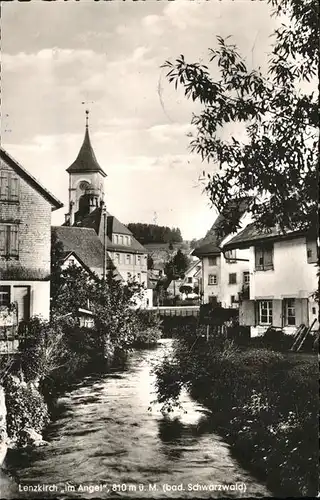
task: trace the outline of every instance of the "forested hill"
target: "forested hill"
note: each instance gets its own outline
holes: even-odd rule
[[[178,243],[183,241],[180,229],[178,228],[170,228],[166,226],[159,226],[154,224],[138,223],[130,223],[126,225],[131,232],[132,232],[134,236],[141,244],[156,243]]]

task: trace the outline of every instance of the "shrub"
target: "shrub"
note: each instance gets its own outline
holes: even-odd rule
[[[7,432],[10,439],[19,446],[23,446],[27,444],[27,439],[26,430],[33,430],[40,434],[49,421],[48,411],[43,399],[39,392],[30,384],[20,381],[15,377],[10,376],[5,379],[5,393],[7,413]]]

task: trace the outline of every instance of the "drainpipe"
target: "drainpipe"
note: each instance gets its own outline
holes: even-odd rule
[[[107,253],[107,248],[106,229],[106,207],[104,203],[103,208],[103,253],[103,279],[105,282],[106,278],[106,271]]]

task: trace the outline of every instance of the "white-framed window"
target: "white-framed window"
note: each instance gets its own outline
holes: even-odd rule
[[[250,284],[250,272],[248,271],[244,271],[243,274],[243,283],[247,285]]]
[[[127,272],[127,279],[128,281],[131,280],[131,273],[129,272]]]
[[[293,298],[287,298],[283,300],[285,301],[284,302],[285,322],[286,326],[295,326],[296,324],[296,318],[295,303],[295,299]]]
[[[208,264],[210,267],[218,265],[217,264],[217,257],[215,256],[211,256],[213,257],[208,257]]]
[[[138,255],[136,257],[136,262],[139,266],[141,263],[141,257],[142,256]]]
[[[259,271],[273,270],[273,245],[271,244],[272,245],[261,246],[255,247],[255,269]]]
[[[216,285],[217,283],[217,275],[213,274],[209,274],[208,279],[208,284],[211,285]]]
[[[306,242],[307,258],[307,262],[310,263],[317,263],[318,259],[318,249],[316,240],[307,240]]]
[[[14,172],[5,170],[0,170],[0,200],[2,201],[19,202],[19,179]]]
[[[0,256],[5,257],[9,257],[18,258],[19,250],[19,244],[18,225],[14,224],[13,225],[9,224],[0,224]]]
[[[115,261],[118,265],[120,262],[120,253],[116,253],[115,256]]]
[[[118,236],[117,234],[116,234],[113,235],[113,240],[114,244],[118,244],[118,239],[119,241]]]
[[[126,264],[131,264],[131,256],[132,255],[128,254],[126,256]]]
[[[11,299],[10,300],[11,287],[9,286],[0,286],[0,307],[2,306],[7,307],[10,305]]]
[[[122,246],[124,244],[123,237],[123,235],[119,235],[119,242]]]
[[[230,285],[238,283],[237,282],[237,274],[235,273],[229,273],[229,283]]]
[[[138,283],[141,283],[141,273],[137,273],[137,279]]]
[[[258,312],[259,310],[259,324],[262,325],[272,325],[272,300],[265,300],[263,301],[259,301],[259,307]]]
[[[231,303],[232,304],[236,303],[236,299],[235,295],[231,295],[231,301],[230,299]]]
[[[126,245],[129,246],[131,245],[131,240],[130,236],[125,236]]]

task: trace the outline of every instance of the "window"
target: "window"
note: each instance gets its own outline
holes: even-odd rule
[[[264,325],[272,325],[272,301],[260,301],[259,304],[259,324]]]
[[[2,170],[0,173],[0,200],[5,201],[18,202],[19,198],[19,180],[17,176],[13,172],[9,171]]]
[[[244,271],[246,272],[243,272],[243,283],[248,285],[249,283],[250,285],[250,273],[248,271]]]
[[[210,274],[208,277],[208,284],[211,285],[216,285],[217,283],[217,275]]]
[[[209,257],[208,260],[208,265],[211,266],[216,266],[217,264],[217,257],[215,256],[213,257]]]
[[[225,259],[229,262],[227,263],[232,263],[236,262],[236,251],[234,248],[233,250],[229,250],[225,252]]]
[[[118,244],[118,236],[119,235],[115,234],[113,236],[113,242],[116,244]]]
[[[136,258],[137,260],[137,264],[140,265],[141,263],[141,256],[139,255],[138,254]]]
[[[237,282],[237,274],[235,273],[230,273],[229,276],[229,284],[236,284]]]
[[[141,274],[139,273],[137,273],[137,280],[140,284],[141,282]]]
[[[192,283],[192,277],[188,277],[187,279],[187,283]]]
[[[231,304],[232,304],[236,303],[236,299],[234,295],[232,295],[231,298]]]
[[[119,238],[120,244],[123,245],[124,243],[123,239],[123,235],[120,235]]]
[[[318,255],[318,253],[317,244],[315,240],[307,240],[306,244],[307,254],[307,262],[310,263],[317,263]]]
[[[119,265],[120,261],[120,254],[118,253],[115,254],[115,259],[116,263],[118,263]]]
[[[272,270],[273,268],[273,245],[267,245],[269,246],[261,247],[255,247],[255,269],[258,270]]]
[[[127,274],[127,280],[129,281],[131,278],[131,274],[129,271]]]
[[[0,256],[7,257],[13,257],[18,258],[18,225],[0,225]]]
[[[2,306],[6,307],[10,305],[10,286],[0,286],[0,307]]]
[[[131,245],[131,238],[129,236],[125,236],[126,245],[129,246]]]
[[[284,299],[285,322],[287,326],[294,326],[296,323],[295,302],[295,299],[291,298],[287,298],[289,299]]]
[[[132,255],[128,254],[126,256],[126,262],[127,264],[131,264],[131,256]]]

